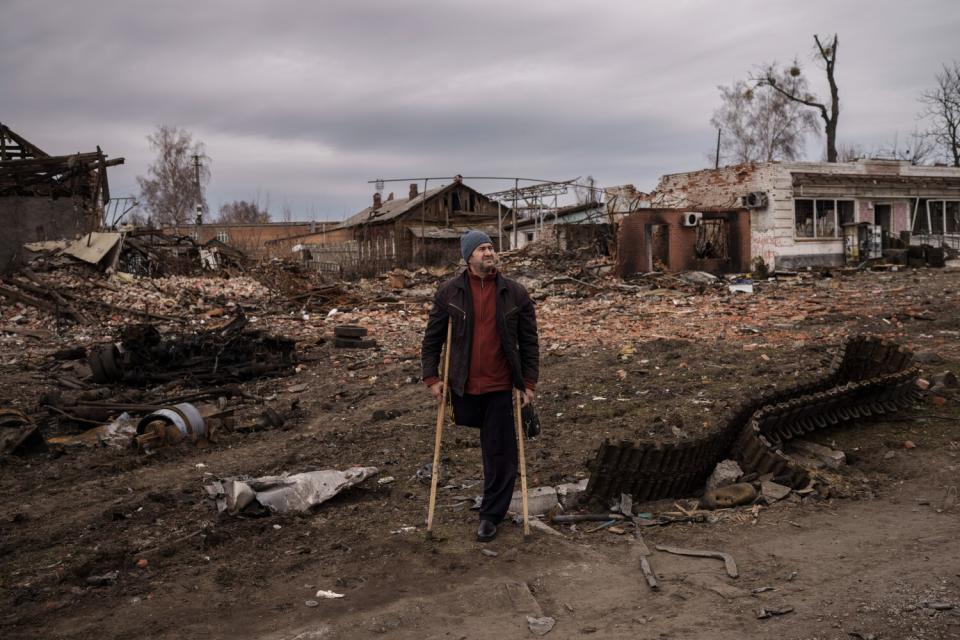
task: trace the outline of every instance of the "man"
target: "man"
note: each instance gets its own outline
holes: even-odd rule
[[[477,539],[482,542],[493,540],[511,502],[517,471],[518,454],[513,415],[513,388],[522,391],[524,407],[532,402],[539,372],[539,348],[534,306],[525,288],[497,271],[496,253],[489,235],[473,229],[460,238],[461,253],[468,266],[463,272],[440,285],[435,296],[422,344],[423,380],[437,401],[446,391],[440,378],[439,363],[449,321],[453,323],[449,381],[456,424],[479,428],[483,463],[484,490]]]

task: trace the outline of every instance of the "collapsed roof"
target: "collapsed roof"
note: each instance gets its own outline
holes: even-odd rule
[[[98,145],[96,151],[69,155],[52,156],[4,125],[0,123],[0,196],[20,196],[53,198],[79,196],[88,201],[95,201],[99,198],[104,204],[110,199],[107,177],[107,167],[123,164],[124,158],[108,159]]]

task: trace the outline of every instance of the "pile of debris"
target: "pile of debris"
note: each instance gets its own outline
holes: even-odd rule
[[[125,326],[120,333],[119,342],[103,345],[93,350],[88,359],[94,382],[102,383],[120,383],[136,386],[180,380],[200,384],[226,380],[240,380],[269,375],[283,375],[291,373],[296,362],[294,341],[287,338],[269,335],[264,330],[247,330],[248,320],[241,312],[221,326],[197,332],[169,335],[164,338],[152,324],[134,324]]]
[[[243,273],[246,268],[247,258],[242,252],[215,239],[203,244],[197,243],[192,237],[168,233],[151,229],[129,229],[131,230],[91,232],[73,241],[41,242],[24,244],[24,262],[34,270],[45,270],[82,263],[110,273],[119,271],[136,275],[152,277],[175,275],[197,275],[205,271],[220,271],[230,274]]]

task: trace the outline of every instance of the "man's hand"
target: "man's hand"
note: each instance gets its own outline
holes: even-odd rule
[[[439,381],[428,387],[435,400],[440,401],[443,391],[443,381]]]
[[[535,396],[534,390],[530,389],[525,389],[523,395],[522,406],[530,405],[533,401]]]

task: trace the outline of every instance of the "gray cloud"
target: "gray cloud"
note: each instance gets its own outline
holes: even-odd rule
[[[128,162],[110,175],[115,193],[135,192],[135,175],[143,174],[151,158],[145,136],[160,122],[182,126],[205,142],[214,167],[208,194],[211,204],[268,193],[275,210],[286,201],[299,217],[339,217],[365,205],[371,190],[366,180],[379,176],[450,175],[515,175],[559,179],[592,173],[603,185],[630,182],[648,190],[660,174],[703,167],[714,136],[708,120],[717,102],[716,86],[742,78],[763,61],[800,59],[818,88],[823,83],[811,52],[813,32],[841,34],[838,69],[842,106],[840,138],[869,147],[914,130],[918,92],[929,86],[940,65],[954,57],[960,12],[951,0],[930,1],[918,7],[897,2],[741,2],[604,3],[600,8],[572,2],[320,2],[119,2],[62,3],[17,0],[4,2],[5,34],[0,46],[1,120],[52,153],[65,153],[100,146]],[[810,158],[818,159],[820,140],[809,144]],[[501,188],[499,184],[477,184],[482,190]]]

